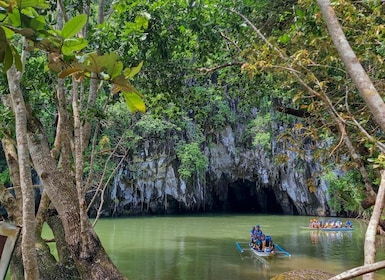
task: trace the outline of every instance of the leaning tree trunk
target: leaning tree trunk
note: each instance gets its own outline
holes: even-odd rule
[[[93,228],[89,222],[84,225],[83,232],[81,232],[80,221],[80,207],[73,178],[68,172],[63,172],[57,169],[55,162],[51,156],[46,136],[43,132],[39,122],[30,118],[29,121],[28,141],[30,153],[34,167],[38,174],[48,195],[51,200],[54,207],[57,210],[64,227],[66,242],[78,269],[82,279],[106,279],[117,280],[125,278],[119,271],[108,256]],[[84,240],[87,240],[87,244],[83,244]],[[82,234],[87,238],[82,238]]]

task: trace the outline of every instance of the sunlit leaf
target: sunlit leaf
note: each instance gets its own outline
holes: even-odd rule
[[[45,17],[41,16],[37,16],[32,19],[30,23],[30,27],[35,30],[41,30],[45,29],[46,24],[45,19]]]
[[[283,35],[278,38],[278,42],[285,44],[289,43],[291,38],[288,34],[285,34]]]
[[[18,9],[15,9],[12,13],[8,13],[8,18],[9,18],[11,22],[14,27],[20,27],[21,25],[21,17]]]
[[[146,109],[145,105],[142,99],[137,93],[133,92],[122,92],[123,95],[126,103],[128,107],[131,112],[135,112],[138,111],[144,113]]]
[[[74,36],[84,27],[87,21],[87,15],[83,14],[79,15],[78,15],[69,20],[64,26],[61,32],[61,34],[62,38],[66,39]]]
[[[0,7],[3,8],[8,8],[9,4],[7,2],[0,0]]]
[[[141,69],[143,65],[143,61],[139,63],[136,67],[130,68],[126,68],[124,72],[124,75],[129,78],[133,78]]]
[[[49,3],[47,1],[43,0],[24,0],[19,4],[21,4],[20,8],[24,8],[31,7],[43,9],[49,8]]]

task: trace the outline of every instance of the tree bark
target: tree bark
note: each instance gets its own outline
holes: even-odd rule
[[[376,259],[376,245],[375,243],[377,230],[384,206],[385,198],[385,172],[383,169],[381,172],[381,181],[377,195],[376,201],[374,207],[365,236],[364,251],[364,264],[367,265],[375,263]],[[374,279],[374,275],[375,274],[372,273],[363,275],[363,279]]]
[[[39,279],[39,274],[37,260],[37,255],[35,247],[35,210],[34,195],[31,174],[31,168],[29,162],[29,155],[27,139],[27,124],[26,109],[20,87],[21,73],[16,70],[15,65],[7,71],[7,75],[13,110],[15,115],[16,125],[15,123],[19,167],[20,177],[20,183],[22,195],[23,222],[22,233],[22,247],[24,271],[24,275],[25,279]]]
[[[381,261],[379,262],[362,266],[351,269],[328,279],[329,280],[345,280],[352,279],[359,276],[363,275],[363,274],[379,270],[385,268],[385,261]]]
[[[80,206],[77,198],[76,185],[73,178],[70,173],[59,171],[52,157],[51,157],[47,139],[39,122],[30,116],[28,126],[28,140],[29,148],[34,167],[42,181],[44,188],[51,200],[54,207],[58,212],[64,227],[66,242],[78,269],[82,279],[109,279],[114,280],[125,279],[109,258],[89,221],[84,225],[83,230],[80,226]],[[88,244],[82,244],[83,240],[87,240]],[[82,234],[87,238],[82,238]]]

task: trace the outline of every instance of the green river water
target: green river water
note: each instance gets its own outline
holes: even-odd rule
[[[295,269],[314,269],[337,273],[361,265],[363,261],[363,243],[366,226],[362,221],[352,220],[356,231],[350,233],[342,232],[329,233],[301,230],[300,226],[307,226],[311,217],[272,215],[204,215],[200,216],[167,216],[106,219],[99,220],[96,226],[96,230],[100,237],[105,248],[118,268],[131,280],[205,280],[220,279],[245,280],[256,279],[265,280],[283,272]],[[252,226],[260,224],[264,233],[272,236],[274,242],[290,253],[291,257],[277,256],[262,262],[248,251],[240,253],[234,244],[241,241],[245,247],[249,239],[249,232]],[[385,238],[377,237],[378,247],[377,254],[379,260],[385,259]],[[385,279],[385,272],[376,273],[376,279]]]

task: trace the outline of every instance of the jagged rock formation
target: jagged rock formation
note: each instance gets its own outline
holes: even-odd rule
[[[133,159],[132,163],[119,170],[109,194],[110,200],[105,203],[105,209],[109,215],[121,215],[145,213],[177,213],[201,211],[212,212],[222,211],[311,215],[329,215],[327,201],[327,185],[317,176],[320,166],[313,159],[310,146],[304,157],[299,158],[297,154],[274,143],[269,154],[261,148],[248,148],[241,144],[239,138],[239,132],[228,126],[220,133],[216,135],[216,140],[205,144],[204,153],[210,162],[202,180],[191,182],[185,182],[178,173],[179,161],[174,151],[159,143],[168,140],[144,141],[141,156]],[[274,157],[277,153],[284,153],[288,159],[286,163],[275,164]],[[315,187],[312,192],[308,185],[310,179]]]

